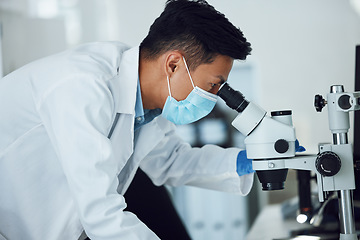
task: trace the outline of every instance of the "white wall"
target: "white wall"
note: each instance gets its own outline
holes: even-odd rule
[[[209,0],[218,10],[222,12],[237,26],[241,28],[252,45],[253,51],[248,60],[256,66],[258,78],[258,93],[255,100],[266,110],[292,109],[299,140],[311,153],[316,152],[317,143],[331,140],[327,125],[327,113],[316,113],[313,109],[313,98],[316,93],[326,94],[331,84],[344,84],[346,90],[353,91],[355,45],[360,43],[360,18],[351,7],[349,1],[341,0],[225,0]],[[37,19],[33,16],[22,16],[18,13],[0,12],[0,20],[4,25],[4,72],[7,73],[31,60],[65,49],[77,43],[102,40],[119,40],[130,45],[138,45],[147,33],[150,25],[163,9],[165,0],[139,1],[117,0],[61,0],[59,4],[59,16],[54,19]],[[25,0],[12,0],[9,9],[17,7],[17,3]],[[4,1],[4,6],[9,5],[10,1]]]
[[[66,49],[67,45],[64,37],[65,32],[63,19],[59,18],[49,19],[45,19],[29,17],[20,13],[6,12],[2,12],[0,9],[0,20],[3,25],[3,40],[2,44],[3,48],[4,74],[6,74],[18,68],[31,61]]]
[[[2,54],[3,56],[2,51],[2,25],[0,22],[0,79],[3,75],[3,63]]]
[[[280,109],[293,109],[293,116],[298,138],[302,144],[306,146],[309,152],[317,152],[317,142],[331,141],[331,136],[327,126],[327,113],[316,113],[313,107],[314,95],[318,93],[326,94],[332,84],[344,84],[347,91],[353,91],[355,50],[355,45],[360,43],[360,18],[351,7],[348,1],[338,0],[292,0],[288,1],[278,0],[241,0],[237,5],[227,4],[229,1],[213,0],[211,2],[227,15],[231,21],[242,29],[254,48],[250,59],[257,63],[260,76],[258,86],[260,87],[258,92],[261,106],[269,111]]]

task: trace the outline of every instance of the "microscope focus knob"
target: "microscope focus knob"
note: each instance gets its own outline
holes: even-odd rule
[[[329,151],[325,151],[325,152],[320,153],[317,158],[315,164],[317,170],[321,175],[329,177],[335,175],[340,171],[341,167],[341,161],[338,155],[333,152]]]
[[[274,147],[276,151],[277,152],[282,154],[283,153],[287,152],[289,148],[289,144],[286,140],[282,139],[280,139],[275,142]]]

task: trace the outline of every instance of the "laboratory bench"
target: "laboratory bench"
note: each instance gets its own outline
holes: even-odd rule
[[[318,235],[314,237],[307,236],[305,237],[300,234],[297,236],[292,236],[292,233],[297,232],[304,232],[311,231],[312,227],[310,224],[301,224],[297,222],[295,218],[284,219],[281,207],[281,204],[276,204],[274,205],[269,205],[264,208],[257,217],[255,221],[247,235],[246,240],[332,240],[339,239],[338,234],[330,234],[330,233]]]

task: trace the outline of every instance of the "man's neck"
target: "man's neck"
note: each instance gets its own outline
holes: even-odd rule
[[[140,58],[139,67],[139,76],[141,92],[144,109],[153,109],[160,108],[162,109],[165,103],[168,93],[167,87],[166,76],[161,68],[162,64],[159,64],[161,60],[160,58],[156,60],[145,60]]]

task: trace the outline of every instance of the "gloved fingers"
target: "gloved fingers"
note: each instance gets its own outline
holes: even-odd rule
[[[303,152],[307,150],[302,146],[300,146],[298,139],[296,139],[295,144],[295,151],[298,152]]]
[[[239,176],[240,176],[251,173],[255,172],[252,167],[252,159],[248,159],[247,157],[246,150],[241,150],[243,151],[240,151],[237,157],[237,172]]]

